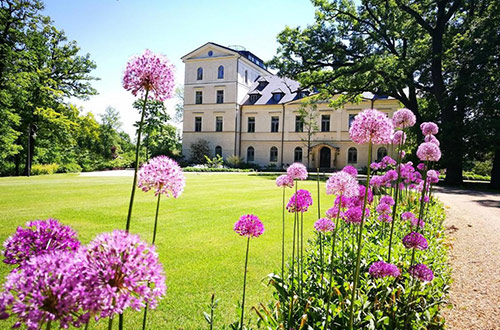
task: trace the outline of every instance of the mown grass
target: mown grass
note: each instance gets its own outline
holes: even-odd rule
[[[207,329],[203,314],[213,292],[220,301],[216,316],[216,324],[228,323],[237,319],[235,307],[241,295],[245,246],[245,240],[232,231],[233,224],[241,214],[255,213],[263,220],[266,231],[260,238],[251,241],[247,291],[247,307],[270,300],[271,291],[262,280],[270,273],[279,271],[281,260],[281,214],[282,190],[275,187],[274,176],[258,176],[250,174],[204,173],[186,173],[187,180],[185,191],[178,200],[163,198],[161,205],[157,242],[157,249],[166,271],[168,290],[167,294],[157,310],[150,313],[148,329]],[[82,243],[87,243],[98,233],[124,228],[125,224],[132,178],[128,177],[84,177],[73,174],[54,175],[26,178],[0,178],[0,241],[4,240],[28,220],[37,219],[55,218],[77,230]],[[144,193],[138,190],[136,194],[131,230],[147,241],[151,241],[156,199],[152,193]],[[125,318],[126,329],[140,329],[141,313],[127,312]],[[312,226],[317,217],[317,204],[305,216],[306,236],[313,236]],[[331,197],[324,196],[324,182],[320,182],[322,214],[332,204]],[[317,203],[316,181],[300,182],[299,187],[310,190]],[[287,243],[290,251],[292,216],[287,216]],[[91,325],[88,329],[105,329],[108,323],[102,321]],[[8,329],[14,320],[0,321],[0,329]],[[2,279],[11,269],[2,263],[0,270]],[[287,199],[292,192],[288,188]]]

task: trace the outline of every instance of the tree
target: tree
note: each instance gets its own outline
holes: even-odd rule
[[[209,142],[206,140],[202,139],[198,139],[198,140],[190,145],[190,152],[191,156],[190,158],[190,162],[194,164],[205,164],[206,160],[205,156],[206,156],[210,157],[210,153]]]
[[[174,121],[180,124],[183,120],[184,102],[184,88],[182,87],[177,87],[175,91],[175,97],[177,101],[176,105],[175,106],[175,110]]]
[[[365,91],[394,97],[415,113],[419,123],[425,120],[436,120],[441,123],[443,156],[442,164],[447,168],[446,180],[450,183],[461,183],[464,148],[464,119],[466,111],[464,100],[471,91],[467,86],[468,72],[479,69],[465,58],[456,57],[454,53],[447,50],[455,47],[477,22],[486,8],[495,1],[487,0],[471,1],[459,0],[424,0],[417,3],[409,0],[362,0],[359,6],[349,0],[314,0],[314,5],[318,8],[315,23],[303,29],[286,27],[278,36],[279,47],[278,56],[274,58],[271,64],[280,70],[280,74],[291,76],[299,80],[304,88],[315,86],[325,97],[345,92],[344,101]]]
[[[305,99],[299,109],[299,113],[302,131],[306,133],[306,138],[300,138],[304,142],[307,149],[307,167],[310,168],[310,163],[311,141],[312,137],[319,131],[319,127],[318,122],[319,114],[317,110],[317,104],[315,103],[315,99]]]

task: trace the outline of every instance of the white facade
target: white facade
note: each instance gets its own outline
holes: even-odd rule
[[[244,161],[264,166],[282,167],[299,160],[307,166],[307,134],[303,132],[296,132],[296,119],[304,97],[297,82],[272,76],[252,53],[234,50],[212,43],[208,43],[181,58],[186,66],[184,91],[185,95],[182,151],[187,160],[190,156],[190,145],[202,138],[209,142],[212,157],[219,151],[224,158],[233,155],[239,155]],[[346,104],[342,109],[333,109],[326,103],[317,103],[319,133],[312,135],[309,166],[316,168],[333,169],[351,165],[360,168],[367,166],[367,146],[359,146],[352,142],[349,136],[349,118],[366,108],[374,107],[391,116],[400,106],[398,101],[390,98],[374,99],[366,98],[359,104]],[[372,160],[377,159],[377,151],[382,156],[384,149],[392,156],[389,146],[374,146]],[[224,75],[220,75],[220,67],[223,67]],[[200,69],[204,71],[201,78],[199,74]]]

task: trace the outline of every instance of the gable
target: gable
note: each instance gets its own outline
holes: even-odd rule
[[[189,60],[204,59],[233,56],[238,54],[237,52],[229,48],[209,42],[198,48],[183,56],[181,59],[184,62]]]

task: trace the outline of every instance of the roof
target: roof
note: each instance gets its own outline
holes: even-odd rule
[[[267,75],[257,78],[251,86],[248,94],[243,101],[243,105],[258,105],[281,104],[289,102],[303,97],[299,93],[300,83],[288,78],[284,78],[273,75]],[[261,97],[254,103],[250,103],[249,98],[249,94],[261,94]],[[273,94],[278,94],[281,93],[285,95],[277,102],[273,98]],[[260,82],[265,82],[269,82],[262,89],[259,85]]]

